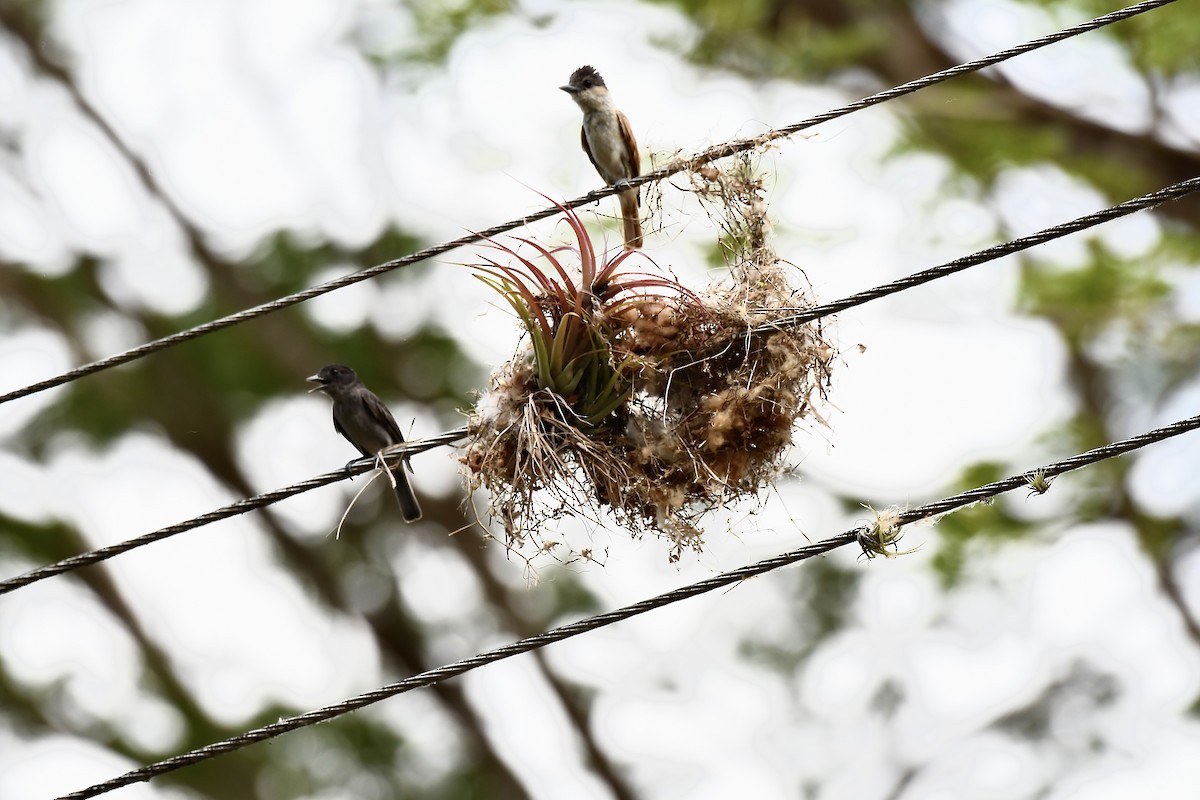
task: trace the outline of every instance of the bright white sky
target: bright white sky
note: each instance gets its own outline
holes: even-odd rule
[[[1200,689],[1200,662],[1126,531],[1111,525],[1059,531],[972,567],[982,579],[947,599],[926,564],[936,548],[931,528],[910,530],[904,543],[929,547],[904,559],[856,563],[865,575],[852,626],[821,647],[795,683],[747,663],[738,648],[748,638],[795,646],[790,576],[772,575],[552,647],[547,656],[564,677],[596,690],[595,734],[648,797],[792,799],[807,781],[824,783],[823,798],[884,797],[905,767],[925,765],[906,798],[1015,797],[1066,769],[1054,798],[1186,797],[1200,779],[1200,731],[1181,714]],[[224,250],[243,255],[276,230],[361,245],[392,220],[434,242],[544,207],[537,191],[566,199],[599,185],[578,144],[578,110],[557,88],[580,63],[597,65],[637,131],[645,160],[786,124],[854,98],[831,89],[754,83],[689,66],[661,42],[687,42],[694,32],[673,10],[641,4],[532,0],[524,14],[487,23],[461,39],[444,66],[385,87],[345,39],[356,29],[389,48],[412,34],[401,5],[374,0],[71,0],[58,4],[54,30],[76,59],[85,90],[186,211]],[[1038,437],[1070,413],[1061,345],[1046,325],[1011,314],[1016,264],[1010,259],[840,315],[836,334],[845,360],[836,377],[830,426],[799,435],[795,457],[803,479],[784,481],[755,516],[745,507],[710,522],[708,552],[669,566],[661,542],[627,540],[619,530],[575,531],[609,553],[606,567],[581,567],[587,586],[612,608],[849,528],[868,513],[847,516],[822,490],[860,494],[880,506],[933,500],[967,463],[991,458],[1029,467],[1055,456]],[[992,244],[1001,229],[1018,236],[1100,208],[1101,197],[1050,169],[1015,170],[986,207],[973,192],[946,190],[947,167],[928,155],[880,160],[895,144],[898,108],[857,113],[781,145],[762,158],[780,254],[806,271],[818,300],[831,300]],[[235,724],[274,700],[315,708],[389,681],[364,629],[317,609],[275,564],[249,516],[181,536],[108,562],[123,592],[210,713]],[[19,131],[25,155],[0,154],[0,258],[59,273],[81,248],[104,257],[102,285],[119,303],[176,313],[196,306],[208,279],[183,256],[178,231],[61,91],[31,81],[20,55],[0,44],[0,129]],[[116,542],[237,499],[149,429],[100,452],[64,439],[41,465],[0,451],[0,510],[21,519],[69,519],[96,545]],[[103,718],[170,756],[180,727],[171,710],[139,689],[136,646],[83,592],[61,577],[0,598],[0,657],[15,677],[39,687],[62,682],[73,719]],[[371,323],[398,339],[429,318],[444,324],[480,362],[500,364],[512,354],[518,335],[511,320],[457,262],[456,253],[422,286],[383,278],[308,303],[308,313],[335,330]],[[536,798],[607,796],[582,767],[567,724],[527,656],[474,673],[464,681],[500,750]],[[415,535],[397,539],[392,552],[412,610],[444,632],[435,645],[445,661],[497,644],[469,570]],[[1032,699],[1080,659],[1117,676],[1124,693],[1100,715],[1067,721],[1064,741],[1100,729],[1116,747],[1082,761],[1069,749],[1037,752],[980,727]],[[265,408],[243,430],[239,456],[261,490],[325,471],[347,458],[346,445],[329,431],[326,403],[299,392]],[[1092,36],[1025,57],[1004,69],[1024,86],[1099,116],[1137,119],[1145,92],[1115,50]],[[0,727],[0,797],[48,797],[106,779],[133,766],[69,736],[25,741]],[[956,0],[946,18],[963,58],[1006,47],[1057,27],[1004,1]],[[651,223],[646,253],[690,282],[709,280],[697,265],[716,233],[677,191],[666,192],[664,218]],[[52,332],[27,326],[0,339],[0,389],[15,387],[71,367],[66,347]],[[413,694],[370,709],[413,738],[433,775],[452,764],[451,733],[428,698]],[[1139,492],[1174,511],[1196,506],[1196,488],[1158,484],[1198,457],[1196,443],[1179,441],[1145,457]],[[298,531],[317,538],[332,530],[348,496],[330,489],[277,506]],[[1133,255],[1154,245],[1160,232],[1145,214],[1107,225],[1095,235]],[[117,317],[92,320],[95,358],[144,341],[138,328]],[[450,494],[458,483],[452,454],[419,457],[418,490]],[[55,393],[0,406],[0,441],[13,436]],[[1073,481],[1067,477],[1046,498],[1005,500],[1032,517],[1054,517]],[[890,724],[867,705],[888,678],[910,690]],[[439,429],[430,409],[394,405],[420,434]],[[1067,267],[1081,259],[1081,237],[1044,248]],[[144,784],[121,792],[121,798],[183,796]],[[0,577],[37,566],[2,561]],[[1194,584],[1194,561],[1180,570],[1183,586]]]

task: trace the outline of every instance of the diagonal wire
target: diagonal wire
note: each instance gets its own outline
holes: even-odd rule
[[[994,246],[939,266],[918,272],[896,281],[867,290],[752,329],[750,333],[764,333],[809,322],[873,300],[926,283],[986,262],[1177,198],[1200,189],[1200,177],[1184,181],[1126,202],[1041,231],[1034,234]],[[368,471],[376,465],[374,459],[367,458],[352,462],[354,467],[345,472],[328,473],[279,489],[242,500],[203,515],[109,546],[70,557],[0,582],[0,595],[45,579],[100,562],[142,546],[206,525],[270,505],[300,493],[335,482],[343,477]],[[391,449],[394,456],[420,452],[460,440],[469,434],[465,427]]]
[[[1176,0],[1147,0],[980,58],[939,71],[784,127],[773,129],[761,135],[715,145],[685,160],[667,165],[663,168],[627,181],[622,185],[635,186],[659,180],[684,169],[693,169],[713,160],[731,155],[798,132],[866,108],[904,96],[955,77],[975,72],[1020,55],[1083,33],[1089,32],[1171,3]],[[608,187],[606,194],[618,191],[613,187]]]
[[[467,673],[471,670],[589,632],[644,613],[730,585],[856,542],[868,553],[880,553],[897,539],[897,529],[881,532],[865,524],[835,536],[617,609],[583,619],[404,679],[334,704],[270,724],[125,773],[118,777],[66,795],[57,800],[84,800],[240,749],[296,729],[326,721],[389,698]],[[898,514],[898,525],[905,525],[950,511],[1031,484],[1031,476],[1038,472],[1047,479],[1200,428],[1200,414],[1186,419],[1043,466],[1037,470],[1015,475]]]
[[[872,288],[829,303],[819,305],[795,315],[765,323],[751,330],[751,333],[765,333],[779,328],[799,325],[840,312],[846,309],[942,278],[983,263],[1000,258],[1141,210],[1152,208],[1200,190],[1200,177],[1194,177],[1119,204],[1031,234],[996,245],[938,266],[917,272],[895,281]]]
[[[543,209],[532,214],[417,251],[406,256],[361,270],[275,300],[178,332],[1,395],[0,404],[31,395],[134,360],[199,337],[308,300],[338,289],[500,234],[559,213],[562,208],[573,209],[596,201],[632,186],[658,181],[687,169],[693,169],[713,160],[752,149],[803,130],[917,91],[958,76],[977,71],[1030,51],[1100,28],[1171,3],[1176,0],[1145,0],[1136,4],[978,59],[943,70],[755,137],[733,140],[710,147],[689,158],[676,160],[658,169],[622,183],[621,187],[610,186],[595,190],[575,199]]]
[[[194,529],[271,505],[292,496],[336,482],[374,469],[377,465],[376,457],[365,457],[350,462],[344,470],[327,473],[278,489],[247,498],[207,513],[128,540],[73,556],[0,582],[0,595],[54,576],[99,563],[129,551]],[[464,426],[432,437],[412,441],[388,449],[385,455],[390,465],[414,454],[457,441],[468,434]]]

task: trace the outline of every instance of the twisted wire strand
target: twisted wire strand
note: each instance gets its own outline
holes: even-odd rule
[[[792,327],[823,318],[855,306],[948,276],[964,270],[1047,242],[1141,210],[1149,209],[1200,190],[1200,177],[1194,177],[1119,204],[1031,234],[996,245],[938,266],[917,272],[892,282],[874,287],[832,302],[816,306],[798,314],[769,322],[751,329],[751,333],[766,333],[781,328]]]
[[[1172,3],[1177,0],[1145,0],[1139,3],[972,61],[957,65],[763,134],[714,145],[689,158],[674,160],[660,168],[638,177],[596,190],[562,204],[562,208],[572,209],[594,202],[630,187],[658,181],[687,169],[694,169],[711,161],[758,147],[806,129],[900,97],[958,76],[977,71],[1014,57],[1081,34],[1086,33]],[[58,375],[0,395],[1,404],[60,386],[86,376],[141,358],[176,345],[305,301],[327,293],[498,235],[522,226],[560,213],[560,207],[555,205],[525,216],[422,249],[398,259],[379,264],[126,350],[122,352],[78,367]]]
[[[1034,475],[1039,475],[1047,481],[1062,474],[1140,449],[1144,447],[1200,428],[1200,414],[1146,432],[1050,463],[1038,468],[994,482],[900,513],[898,518],[901,525],[942,514],[968,504],[974,503],[1023,486],[1032,486]]]
[[[581,620],[409,677],[343,701],[261,727],[131,771],[109,780],[63,796],[57,800],[84,800],[222,755],[303,727],[326,721],[394,696],[458,676],[475,669],[619,622],[661,607],[685,600],[825,553],[857,541],[867,554],[880,553],[896,542],[896,530],[878,531],[865,524],[832,537],[608,612]],[[1153,430],[1076,455],[900,513],[895,528],[984,500],[1029,484],[1036,472],[1047,479],[1200,428],[1200,414]]]
[[[960,64],[880,92],[838,108],[819,114],[796,123],[769,131],[756,137],[750,137],[715,145],[683,161],[681,167],[674,163],[626,182],[627,186],[637,186],[661,179],[684,169],[693,169],[713,160],[735,154],[875,105],[901,97],[961,75],[972,73],[1020,55],[1083,33],[1089,32],[1171,3],[1176,0],[1149,0],[1139,3],[971,61]],[[609,187],[609,192],[616,192],[615,188]]]
[[[375,457],[364,457],[350,462],[345,469],[316,476],[312,478],[235,502],[215,510],[137,537],[70,557],[0,582],[0,596],[53,576],[96,564],[134,549],[207,525],[271,505],[292,496],[370,471],[378,465]],[[384,458],[389,466],[397,466],[408,456],[454,442],[466,437],[467,429],[463,427],[434,436],[391,447],[385,451]]]

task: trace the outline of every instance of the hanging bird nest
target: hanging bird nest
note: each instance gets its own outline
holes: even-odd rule
[[[732,282],[694,292],[672,279],[627,269],[635,251],[624,251],[605,262],[598,259],[583,224],[571,210],[562,209],[577,246],[550,249],[529,240],[517,240],[538,252],[536,263],[505,243],[490,243],[505,261],[485,257],[478,276],[498,291],[516,311],[528,334],[517,356],[494,372],[489,389],[480,396],[469,421],[469,442],[461,459],[471,489],[487,489],[491,515],[501,522],[509,548],[551,550],[557,545],[543,534],[546,523],[566,516],[600,518],[605,510],[634,535],[655,534],[669,539],[672,560],[703,547],[700,519],[708,512],[760,494],[780,472],[798,422],[819,421],[835,354],[819,323],[775,328],[772,324],[812,305],[808,295],[789,281],[790,269],[765,245],[766,218],[760,185],[721,173],[691,173],[694,191],[718,193],[722,207],[737,209],[741,256],[732,266]]]

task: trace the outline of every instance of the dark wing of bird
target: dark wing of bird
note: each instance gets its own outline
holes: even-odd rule
[[[640,176],[640,157],[637,146],[628,117],[620,110],[616,112],[621,136],[626,145],[626,149],[629,156],[626,160],[626,165],[630,179],[631,178]]]
[[[372,418],[378,422],[387,432],[390,440],[389,444],[398,444],[405,440],[391,412],[381,400],[373,393],[368,391],[363,394],[362,401],[365,408]]]
[[[585,129],[581,126],[581,144],[582,148],[598,173],[603,177],[604,174],[592,153],[588,143]]]

